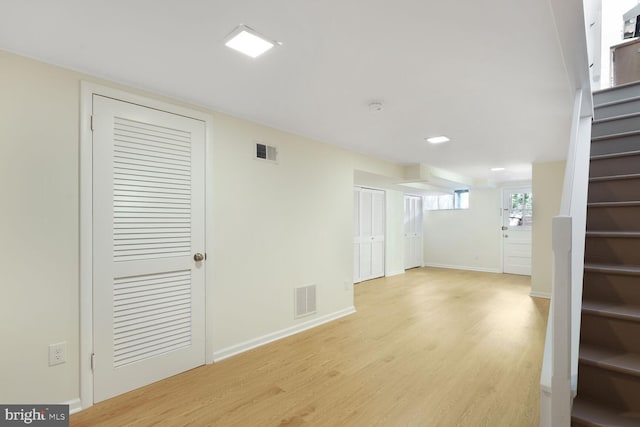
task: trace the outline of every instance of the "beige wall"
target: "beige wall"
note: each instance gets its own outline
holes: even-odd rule
[[[79,285],[78,245],[79,233],[78,150],[79,80],[75,74],[53,67],[46,66],[8,54],[0,53],[0,154],[0,192],[2,199],[0,214],[0,277],[2,294],[0,298],[0,334],[3,349],[0,353],[0,401],[5,403],[34,402],[59,403],[78,396],[78,345]],[[63,341],[68,341],[68,363],[48,368],[47,345]]]
[[[501,189],[470,190],[470,195],[469,209],[457,210],[425,211],[424,218],[424,257],[425,265],[496,272],[501,271],[501,244],[500,223]]]
[[[532,174],[532,190],[534,195],[532,245],[532,277],[531,294],[535,296],[550,296],[551,292],[552,268],[552,239],[551,226],[552,218],[559,214],[564,178],[565,161],[545,163],[534,163]]]
[[[318,284],[318,318],[352,307],[352,190],[354,169],[400,177],[402,167],[211,111],[214,125],[213,166],[213,216],[207,220],[213,227],[214,241],[206,292],[213,295],[213,321],[209,327],[215,353],[297,325],[293,317],[293,287],[311,283]],[[71,401],[79,396],[79,115],[80,83],[82,79],[105,84],[97,79],[0,51],[0,187],[3,201],[0,216],[0,278],[2,285],[0,334],[3,343],[0,355],[0,403],[42,402],[55,403]],[[279,161],[276,166],[253,160],[254,140],[260,140],[279,147]],[[62,341],[68,342],[68,363],[52,367],[47,367],[47,345]]]

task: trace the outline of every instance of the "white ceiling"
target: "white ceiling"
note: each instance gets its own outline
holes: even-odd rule
[[[547,0],[322,0],[0,0],[0,48],[228,113],[263,124],[395,162],[428,164],[479,180],[520,180],[530,178],[531,162],[560,160],[566,156],[572,98]],[[224,47],[223,38],[241,22],[284,44],[255,60]],[[453,140],[443,145],[428,145],[423,138],[442,134]],[[385,110],[373,114],[366,106],[373,101],[383,102]],[[505,166],[506,172],[492,173],[490,167]]]

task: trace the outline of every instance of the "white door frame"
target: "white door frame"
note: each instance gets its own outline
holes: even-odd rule
[[[80,290],[80,322],[79,369],[81,409],[85,409],[93,405],[93,374],[91,364],[91,357],[93,349],[93,288],[92,284],[93,242],[92,196],[93,192],[93,154],[91,125],[92,99],[95,94],[200,120],[205,122],[205,246],[208,253],[213,254],[212,225],[206,221],[213,216],[213,200],[211,193],[213,186],[212,153],[213,115],[198,111],[81,80],[80,119]],[[211,284],[212,258],[208,259],[206,268],[209,274],[205,273],[205,363],[213,363],[213,341],[211,335],[211,324],[213,317]]]

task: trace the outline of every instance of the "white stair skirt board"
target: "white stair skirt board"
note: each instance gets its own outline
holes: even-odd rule
[[[453,265],[433,263],[425,263],[425,267],[443,268],[452,269],[463,270],[483,272],[494,273],[501,273],[500,269],[494,268],[473,267],[469,266]]]
[[[356,312],[355,306],[352,306],[345,309],[316,318],[308,321],[297,324],[291,327],[287,328],[258,337],[214,352],[213,357],[215,363],[241,353],[284,338],[341,318]]]

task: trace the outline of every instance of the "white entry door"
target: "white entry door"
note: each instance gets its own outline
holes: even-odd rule
[[[355,214],[354,223],[354,265],[354,282],[358,282],[384,276],[385,271],[385,191],[362,188],[355,188],[354,193],[354,210]]]
[[[417,196],[404,196],[404,203],[405,252],[405,269],[421,267],[423,263],[423,247],[422,224],[423,220],[422,207],[422,198]]]
[[[98,402],[195,367],[205,363],[204,252],[205,219],[204,166],[205,124],[201,121],[100,96],[93,95],[93,301],[94,401]]]
[[[531,275],[531,234],[533,203],[533,196],[530,187],[522,187],[518,188],[503,188],[502,230],[503,244],[503,269],[504,273],[527,275]]]

